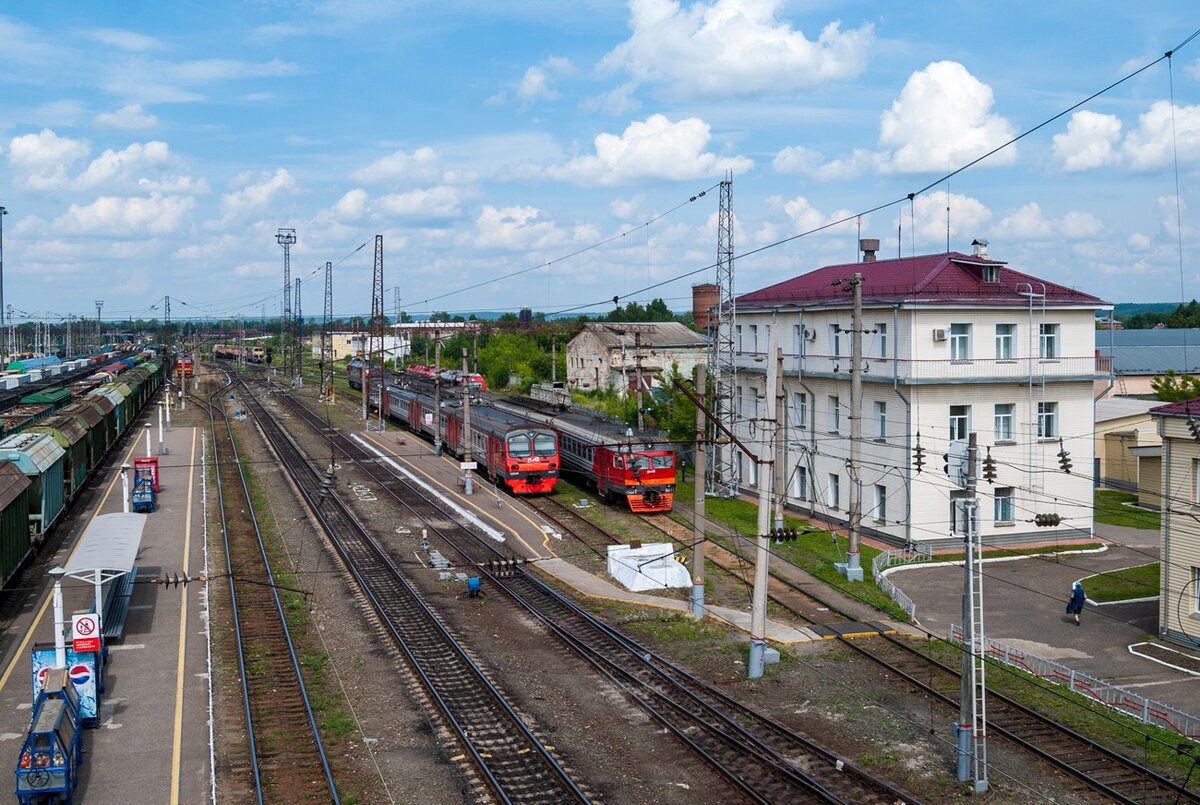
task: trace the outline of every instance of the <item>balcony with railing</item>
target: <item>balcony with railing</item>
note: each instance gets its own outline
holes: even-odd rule
[[[863,356],[863,381],[890,382],[894,379],[907,384],[953,383],[1025,382],[1031,378],[1036,381],[1071,381],[1108,379],[1112,373],[1112,357],[1090,355],[1086,356],[1067,356],[1050,359],[1035,357],[1030,358],[957,360],[943,359],[899,359]],[[849,355],[832,356],[807,354],[802,356],[784,353],[783,370],[786,376],[802,375],[849,379],[852,368]],[[738,353],[737,358],[738,372],[765,372],[767,356],[763,353]]]

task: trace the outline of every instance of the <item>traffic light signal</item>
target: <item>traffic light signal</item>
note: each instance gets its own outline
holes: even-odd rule
[[[776,542],[791,542],[798,539],[799,534],[795,528],[776,528],[770,530],[766,535]]]
[[[1048,513],[1046,514],[1039,514],[1035,515],[1034,522],[1037,527],[1054,527],[1060,525],[1062,521],[1061,516],[1055,513]]]
[[[1057,455],[1058,455],[1060,466],[1063,471],[1070,474],[1073,465],[1069,458],[1070,453],[1063,448],[1063,441],[1060,437],[1060,450]]]
[[[994,484],[997,476],[996,475],[997,462],[990,454],[990,447],[987,447],[987,454],[982,463],[982,477],[990,484]]]

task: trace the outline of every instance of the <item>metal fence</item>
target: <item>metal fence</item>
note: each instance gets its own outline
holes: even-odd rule
[[[932,546],[924,545],[911,549],[887,550],[876,555],[872,561],[873,576],[876,583],[894,602],[904,610],[910,621],[915,621],[916,604],[882,572],[889,567],[911,564],[930,560],[932,553]]]
[[[1200,741],[1200,718],[1165,704],[1155,701],[1063,665],[1011,647],[990,638],[984,637],[984,652],[988,658],[1019,668],[1034,676],[1065,686],[1079,694],[1138,719],[1144,723],[1156,725],[1195,741]],[[949,638],[951,642],[961,644],[962,636],[961,627],[951,624]]]

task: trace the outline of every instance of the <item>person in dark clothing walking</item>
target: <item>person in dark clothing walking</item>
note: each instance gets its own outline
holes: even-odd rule
[[[1084,590],[1080,581],[1075,581],[1073,587],[1072,592],[1072,596],[1066,607],[1066,613],[1074,615],[1075,624],[1079,626],[1080,620],[1080,613],[1082,610],[1086,599]]]

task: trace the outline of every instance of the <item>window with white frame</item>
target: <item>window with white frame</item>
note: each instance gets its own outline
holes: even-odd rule
[[[1059,434],[1058,421],[1058,402],[1038,402],[1037,407],[1037,421],[1038,437],[1045,439],[1056,438]]]
[[[970,493],[965,490],[955,490],[950,493],[950,517],[951,533],[956,534],[966,534],[968,530],[968,514],[970,498]],[[978,526],[978,507],[975,508],[974,524]]]
[[[875,402],[875,409],[877,425],[876,438],[880,440],[886,439],[887,435],[887,407],[886,402],[880,401]]]
[[[887,340],[888,336],[887,323],[876,323],[875,327],[878,345],[878,354],[880,358],[888,358],[888,345]]]
[[[829,433],[840,433],[840,412],[839,397],[831,395],[828,399],[829,403],[828,424],[829,422]]]
[[[736,349],[738,353],[742,353],[744,344],[743,337],[743,325],[735,325],[735,331]]]
[[[737,418],[742,418],[744,411],[744,400],[745,388],[741,386],[737,386],[737,393],[735,397],[736,411]]]
[[[1014,522],[1014,502],[1013,493],[1014,491],[1012,487],[999,487],[994,490],[994,522],[998,524],[1003,523],[1010,523]]]
[[[808,397],[806,393],[794,392],[792,396],[793,402],[793,422],[795,427],[802,429],[806,429],[809,423],[808,404]]]
[[[794,498],[804,500],[809,498],[808,490],[808,472],[807,467],[802,464],[798,464],[795,469],[792,479],[792,492]]]
[[[968,436],[970,424],[970,406],[962,405],[953,405],[949,407],[949,438],[951,441],[958,440],[966,440]]]
[[[951,323],[949,335],[950,349],[950,356],[951,360],[965,361],[970,359],[970,333],[971,325],[967,323]]]
[[[1060,357],[1059,346],[1059,324],[1055,323],[1039,325],[1039,357],[1043,359],[1056,359]]]
[[[840,478],[838,474],[834,473],[830,473],[828,478],[827,497],[827,503],[830,509],[838,509],[840,504]]]
[[[748,344],[747,342],[748,352],[755,353],[759,352],[758,343],[758,326],[752,324],[748,326],[747,336]]]
[[[994,442],[1012,442],[1014,438],[1015,404],[1010,403],[1006,404],[995,404],[994,411]]]
[[[840,325],[836,324],[829,324],[830,352],[832,357],[840,357]]]
[[[886,503],[887,499],[887,491],[885,486],[877,484],[874,487],[874,512],[875,520],[880,523],[885,523],[887,519]]]
[[[996,351],[995,358],[998,360],[1010,360],[1014,359],[1015,353],[1014,349],[1015,339],[1015,331],[1016,325],[1011,323],[1001,323],[996,325],[995,343]]]
[[[748,396],[748,404],[746,408],[749,418],[755,420],[759,418],[759,399],[757,390],[751,387],[746,389]]]

